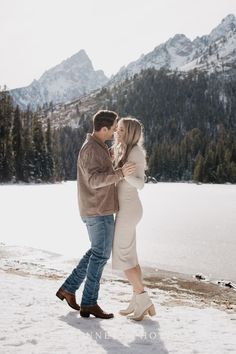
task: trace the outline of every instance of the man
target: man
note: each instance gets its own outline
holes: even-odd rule
[[[118,116],[115,112],[106,110],[107,111],[98,111],[93,118],[93,134],[87,134],[87,138],[80,151],[78,159],[77,170],[77,175],[78,197],[80,213],[83,221],[86,225],[89,237],[91,243],[91,247],[83,257],[55,295],[62,300],[66,299],[69,306],[76,310],[80,310],[81,317],[89,317],[91,313],[95,317],[108,319],[115,316],[111,313],[107,313],[103,311],[97,303],[101,275],[104,267],[110,257],[114,232],[114,218],[113,214],[118,211],[118,199],[115,184],[125,177],[133,173],[135,168],[135,164],[128,162],[121,168],[114,170],[112,164],[108,148],[104,141],[111,140],[116,129]],[[81,308],[76,302],[75,293],[78,288],[86,277],[81,304]]]

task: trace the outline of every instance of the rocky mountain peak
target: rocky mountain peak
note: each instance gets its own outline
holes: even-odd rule
[[[219,25],[212,30],[210,34],[199,37],[197,37],[192,41],[183,34],[178,34],[154,48],[152,52],[148,53],[135,61],[122,68],[111,80],[111,84],[121,81],[139,72],[143,69],[151,67],[158,69],[165,67],[171,70],[187,71],[196,68],[212,71],[216,69],[219,70],[231,68],[235,60],[236,36],[236,18],[234,14],[230,14],[224,18]],[[220,66],[218,62],[220,59]]]
[[[165,42],[155,47],[153,51],[141,56],[136,60],[121,68],[118,73],[109,80],[109,84],[112,85],[134,75],[142,70],[152,67],[156,69],[165,68],[170,70],[187,71],[194,69],[204,70],[208,72],[219,71],[226,71],[236,67],[236,18],[234,14],[229,14],[210,33],[200,37],[197,37],[192,41],[183,34],[177,34]],[[46,102],[62,103],[76,99],[96,89],[98,89],[107,83],[108,79],[102,70],[95,71],[91,61],[84,49],[82,49],[75,54],[54,67],[45,72],[38,81],[34,81],[27,87],[16,89],[11,91],[13,98],[17,104],[24,108],[30,103],[33,108]]]
[[[187,42],[191,42],[190,39],[189,39],[183,34],[177,34],[172,38],[171,38],[166,42],[170,44],[176,43],[180,43],[181,44]]]
[[[39,80],[34,80],[29,86],[17,89],[11,90],[11,93],[15,102],[22,108],[26,108],[29,103],[33,109],[40,105],[51,102],[60,103],[70,101],[92,91],[92,90],[102,87],[108,80],[108,79],[102,70],[95,71],[91,61],[86,52],[82,49],[74,55],[52,68],[48,70],[41,76]]]
[[[218,26],[213,29],[209,35],[210,41],[212,42],[217,40],[225,36],[229,32],[236,28],[236,18],[234,14],[230,14],[224,18]]]

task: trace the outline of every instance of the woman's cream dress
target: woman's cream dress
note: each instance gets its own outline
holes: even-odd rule
[[[115,226],[115,230],[112,253],[112,268],[123,270],[132,268],[138,265],[138,261],[136,247],[136,226],[140,220],[143,212],[137,189],[142,189],[144,185],[144,174],[146,162],[143,150],[136,144],[131,151],[128,157],[128,161],[136,162],[136,171],[131,175],[126,177],[117,184],[119,205],[119,210],[116,215]]]

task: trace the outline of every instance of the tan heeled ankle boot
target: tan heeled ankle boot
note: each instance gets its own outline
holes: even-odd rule
[[[130,319],[138,321],[142,320],[145,315],[148,314],[153,317],[156,313],[155,308],[147,292],[144,292],[140,294],[136,294],[135,307],[134,313],[132,316],[128,316]]]
[[[125,316],[132,313],[133,311],[134,313],[135,307],[135,300],[136,296],[135,293],[134,293],[127,308],[123,310],[120,310],[119,313],[120,314],[124,316]]]

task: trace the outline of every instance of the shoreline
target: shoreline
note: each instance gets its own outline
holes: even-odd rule
[[[154,296],[158,296],[162,291],[165,296],[164,305],[173,306],[178,306],[182,305],[200,307],[200,308],[209,307],[214,307],[229,312],[236,313],[236,289],[226,286],[222,283],[218,284],[217,281],[206,279],[200,274],[192,275],[160,269],[148,266],[142,267],[144,284]],[[0,271],[10,274],[25,277],[31,277],[57,281],[66,278],[78,261],[77,259],[37,249],[27,247],[7,246],[1,243],[0,256]],[[110,262],[106,264],[102,277],[101,282],[110,283],[128,284],[128,282],[124,277],[123,272],[112,269]]]
[[[144,285],[148,288],[155,294],[155,289],[159,291],[160,290],[166,293],[169,297],[168,301],[162,304],[170,306],[192,306],[204,308],[205,307],[215,307],[221,310],[229,312],[236,313],[236,291],[233,289],[208,280],[200,280],[191,275],[160,269],[155,269],[151,267],[143,267],[143,279]],[[110,278],[115,272],[117,277],[116,281],[128,284],[128,281],[121,276],[121,273],[110,269]]]
[[[165,300],[160,303],[161,305],[169,307],[182,306],[201,308],[211,307],[229,313],[236,314],[236,291],[207,281],[198,280],[188,275],[162,270],[157,270],[146,268],[143,272],[144,276],[143,278],[144,286],[149,289],[152,295],[151,297],[159,296],[160,292],[165,295]],[[52,272],[46,272],[42,274],[13,267],[9,268],[4,268],[0,266],[0,271],[14,276],[31,277],[42,279],[46,279],[50,281],[56,281],[65,279],[65,274],[56,274]],[[119,283],[128,285],[128,281],[121,276],[106,268],[101,279],[101,284],[112,283]]]
[[[188,275],[162,270],[157,270],[150,268],[145,268],[143,271],[143,278],[144,286],[151,290],[152,296],[160,294],[160,291],[167,295],[161,305],[170,307],[177,306],[185,306],[201,308],[212,307],[230,313],[236,313],[236,291],[207,281],[198,280]],[[35,277],[40,279],[44,279],[56,281],[65,278],[65,274],[62,274],[46,271],[42,274],[13,267],[7,268],[0,267],[0,271],[13,275],[25,277]],[[128,285],[128,281],[119,275],[106,268],[101,279],[101,283],[122,283]]]

